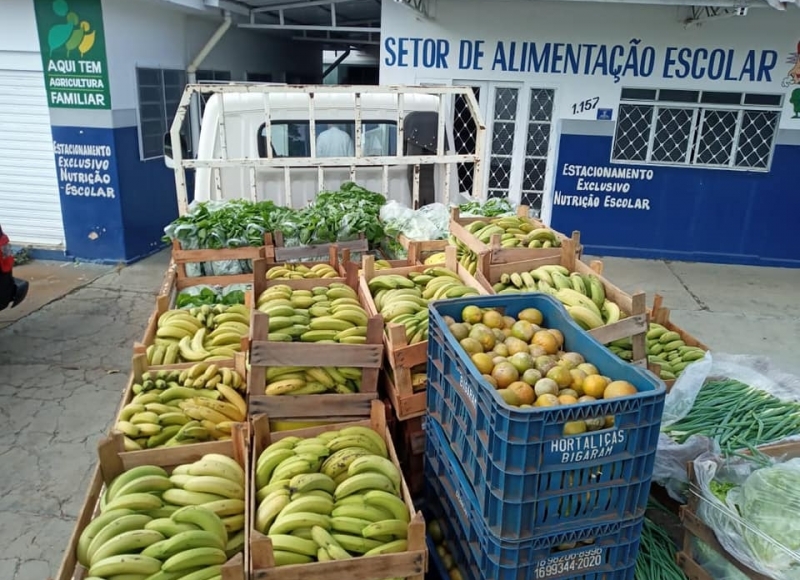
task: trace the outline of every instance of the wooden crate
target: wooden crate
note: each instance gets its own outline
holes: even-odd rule
[[[413,417],[425,415],[427,411],[425,390],[415,393],[412,386],[412,373],[414,368],[427,364],[427,340],[411,345],[406,335],[404,326],[390,323],[386,327],[383,337],[385,347],[385,381],[387,393],[393,403],[398,419],[402,421]],[[368,287],[368,281],[379,275],[395,274],[406,275],[411,272],[421,272],[431,266],[417,265],[388,270],[374,270],[371,257],[367,256],[364,260],[362,272],[359,276],[358,287],[360,301],[371,315],[378,315],[376,306]],[[485,295],[489,293],[456,259],[456,249],[453,245],[446,249],[447,259],[443,266],[457,273],[464,284],[477,290],[480,294]]]
[[[135,396],[133,389],[133,384],[140,383],[145,372],[157,372],[163,370],[180,370],[188,368],[197,363],[182,363],[174,365],[155,367],[149,367],[145,355],[140,353],[132,357],[131,372],[120,404],[115,415],[115,419],[109,429],[109,435],[114,436],[117,432],[114,427],[120,419],[123,408],[131,402]],[[217,453],[228,454],[232,453],[233,444],[231,440],[223,440],[190,444],[172,448],[166,448],[162,447],[137,451],[125,452],[134,453],[144,458],[145,464],[164,453],[174,449],[201,449],[203,453]],[[216,366],[230,368],[236,371],[246,382],[246,363],[244,353],[239,353],[236,357],[229,361],[215,361]],[[245,400],[247,395],[240,393]]]
[[[232,260],[254,260],[265,257],[265,246],[218,249],[202,249],[192,250],[182,249],[179,240],[172,240],[172,261],[175,265],[176,273],[176,279],[175,284],[178,290],[202,284],[224,286],[243,283],[252,284],[253,273],[215,276],[188,276],[186,272],[186,265],[192,263]]]
[[[272,268],[286,263],[271,262],[267,259],[259,259],[254,261],[253,272],[253,296],[257,299],[268,288],[278,285],[287,285],[294,289],[310,290],[318,286],[326,286],[332,283],[348,283],[348,276],[344,261],[340,261],[336,246],[330,246],[328,261],[301,262],[291,263],[290,265],[302,264],[309,267],[323,263],[330,265],[340,276],[333,278],[274,279],[267,279],[267,272]],[[350,285],[355,285],[353,279]]]
[[[331,580],[338,579],[359,580],[383,580],[390,577],[406,578],[410,580],[423,580],[427,567],[427,550],[425,542],[425,523],[421,513],[416,510],[405,481],[402,486],[402,495],[411,516],[408,531],[408,552],[327,562],[315,562],[307,564],[275,567],[272,544],[269,538],[254,529],[254,519],[257,508],[255,482],[251,476],[248,493],[250,500],[249,512],[250,562],[250,580]],[[372,428],[384,438],[392,462],[399,467],[399,461],[386,422],[385,404],[378,400],[372,400],[369,418],[356,422],[270,434],[268,417],[261,415],[253,418],[253,453],[251,459],[251,473],[254,473],[259,455],[272,443],[288,436],[313,437],[323,432],[335,430],[354,425],[361,425]]]
[[[306,260],[310,261],[328,256],[332,247],[336,247],[339,251],[347,249],[353,252],[369,252],[369,243],[363,234],[356,240],[291,247],[285,247],[283,233],[277,230],[271,234],[266,234],[265,241],[264,257],[273,262],[301,261]]]
[[[493,287],[500,279],[502,275],[532,270],[543,265],[562,265],[571,272],[596,275],[604,286],[606,297],[609,301],[616,303],[627,317],[615,323],[591,330],[589,333],[601,343],[607,344],[616,340],[628,337],[632,338],[633,364],[644,367],[647,363],[646,346],[646,334],[649,328],[645,292],[640,292],[630,295],[619,288],[602,275],[603,265],[600,260],[594,260],[589,265],[578,259],[573,240],[564,240],[558,256],[531,259],[500,264],[488,263],[488,256],[484,253],[483,258],[485,267],[476,274],[476,278],[490,294],[495,294]]]
[[[367,322],[367,344],[360,345],[342,344],[324,344],[293,342],[272,342],[268,340],[269,316],[254,309],[252,316],[248,384],[248,410],[250,415],[265,414],[274,419],[287,421],[318,420],[330,420],[345,421],[362,419],[370,414],[371,402],[377,398],[378,377],[384,350],[381,337],[383,323],[380,316],[372,316]],[[332,367],[343,366],[362,368],[361,392],[350,394],[285,395],[271,396],[265,395],[266,369],[273,366]]]
[[[424,488],[424,476],[425,436],[424,425],[425,417],[420,416],[397,422],[395,430],[396,434],[394,438],[404,477],[411,493],[412,497],[420,497]]]
[[[451,209],[450,234],[467,247],[471,251],[478,256],[488,253],[488,261],[478,263],[479,270],[482,263],[497,264],[502,264],[524,260],[551,257],[556,258],[561,255],[561,248],[502,248],[500,234],[493,236],[489,244],[484,243],[466,229],[469,224],[479,221],[489,222],[503,218],[499,217],[486,218],[480,217],[461,218],[458,207]],[[580,257],[582,250],[580,242],[580,233],[575,230],[570,238],[560,232],[553,230],[562,247],[565,241],[571,239],[574,243],[573,247]],[[528,215],[529,210],[528,206],[517,206],[517,216],[524,218],[536,228],[543,228],[548,227],[541,221]]]
[[[196,461],[208,453],[221,453],[236,460],[245,469],[245,522],[249,521],[250,516],[247,511],[250,505],[248,494],[251,486],[248,479],[249,431],[246,424],[239,424],[233,433],[231,444],[226,450],[209,451],[205,448],[201,451],[195,446],[178,447],[165,450],[161,453],[144,456],[141,452],[125,452],[121,436],[109,437],[100,442],[98,446],[99,461],[93,472],[85,498],[59,568],[54,580],[82,580],[87,577],[87,570],[77,562],[76,553],[77,546],[81,533],[99,512],[99,501],[105,487],[118,475],[137,466],[146,465],[154,465],[162,467],[169,471],[176,466]],[[245,580],[247,576],[247,563],[249,559],[249,529],[245,527],[245,553],[237,555],[225,564],[222,575],[223,580]]]
[[[698,541],[703,543],[726,561],[736,568],[746,577],[752,580],[772,580],[769,576],[756,572],[729,553],[717,539],[714,531],[702,521],[698,515],[700,504],[703,500],[697,491],[697,481],[691,461],[687,466],[687,472],[692,490],[689,494],[687,504],[680,508],[680,517],[684,528],[683,548],[676,556],[677,562],[690,580],[717,580],[714,576],[699,563],[694,544]],[[762,446],[758,448],[761,453],[775,458],[782,457],[788,459],[800,457],[800,442],[786,442]],[[750,454],[746,450],[741,453]]]
[[[401,234],[398,237],[398,241],[401,245],[408,253],[408,259],[411,264],[422,263],[433,254],[445,251],[449,244],[448,240],[411,240]]]
[[[661,324],[669,330],[678,333],[686,345],[700,348],[707,351],[712,349],[669,320],[670,310],[663,306],[663,298],[660,294],[655,294],[652,307],[649,311],[649,318],[650,322]],[[648,363],[648,368],[658,377],[660,373],[660,366],[652,363]],[[664,380],[668,391],[673,387],[677,379]]]
[[[141,341],[134,342],[133,350],[135,354],[145,354],[147,347],[155,343],[156,334],[158,329],[158,321],[161,315],[172,308],[170,305],[174,303],[174,296],[162,294],[159,294],[156,299],[156,306],[154,311],[149,318]],[[178,363],[177,365],[157,366],[151,368],[159,370],[165,368],[186,368],[194,363]],[[249,308],[253,307],[252,291],[245,292],[245,305]],[[247,337],[242,336],[242,350],[246,343]],[[214,361],[218,363],[221,361]]]

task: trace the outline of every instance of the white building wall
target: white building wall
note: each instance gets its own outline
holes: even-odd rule
[[[508,0],[436,0],[434,19],[421,19],[393,0],[384,0],[382,18],[381,82],[385,84],[467,80],[526,83],[531,86],[555,88],[559,119],[595,119],[595,108],[617,108],[621,87],[708,89],[724,91],[743,90],[787,94],[781,128],[800,129],[800,120],[794,119],[787,95],[792,91],[781,83],[795,63],[786,61],[797,58],[800,35],[800,11],[792,7],[782,12],[769,8],[751,8],[747,16],[707,22],[703,26],[687,28],[682,24],[689,14],[689,8],[622,3]],[[640,57],[648,46],[654,56],[652,73],[644,77],[626,71],[617,78],[597,62],[598,46],[605,45],[609,61],[614,50],[616,64],[624,69],[635,42]],[[551,57],[548,67],[528,67],[530,43],[535,43],[539,54],[549,46]],[[722,78],[714,80],[708,71],[707,56],[715,49],[722,60]],[[697,76],[679,77],[685,67],[678,61],[682,53],[692,59],[698,55]],[[567,62],[568,44],[574,52],[581,51],[575,73]],[[599,102],[591,111],[580,111],[580,102],[597,97]],[[477,64],[466,55],[477,46],[484,54]],[[416,42],[421,50],[413,50]],[[588,59],[589,50],[596,51]]]
[[[3,31],[0,43],[0,70],[42,71],[42,67],[33,4],[32,0],[2,0],[2,15]]]

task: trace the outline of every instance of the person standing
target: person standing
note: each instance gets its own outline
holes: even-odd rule
[[[355,154],[353,140],[349,134],[341,128],[341,126],[332,124],[316,138],[316,157],[353,157]]]

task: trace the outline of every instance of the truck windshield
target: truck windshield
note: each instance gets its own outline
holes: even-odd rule
[[[308,121],[276,121],[271,124],[271,142],[274,157],[302,158],[311,156],[309,133],[310,125]],[[315,124],[317,157],[339,157],[354,156],[355,121],[319,121]],[[396,156],[397,140],[396,122],[362,123],[362,151],[364,156]],[[258,149],[260,158],[266,157],[266,125],[262,124],[258,131]]]

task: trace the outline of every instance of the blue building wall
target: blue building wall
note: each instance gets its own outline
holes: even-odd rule
[[[800,245],[796,240],[795,230],[800,212],[800,199],[796,169],[800,160],[800,145],[777,144],[769,173],[749,172],[686,167],[640,166],[609,162],[613,137],[605,135],[561,134],[554,183],[551,226],[560,231],[580,230],[586,254],[705,262],[800,267]],[[604,168],[617,169],[616,177],[605,177]],[[653,173],[640,178],[635,171],[621,175],[627,169]],[[617,191],[596,191],[591,188],[612,188],[616,186]]]

